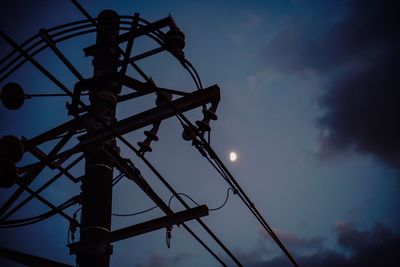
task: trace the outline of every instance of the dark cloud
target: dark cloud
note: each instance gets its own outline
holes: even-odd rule
[[[400,124],[400,77],[398,73],[400,66],[400,30],[396,25],[400,22],[395,10],[395,1],[354,1],[350,6],[350,12],[348,18],[336,25],[323,43],[329,54],[328,59],[319,63],[328,65],[332,65],[342,69],[321,101],[321,105],[324,110],[324,114],[319,120],[319,124],[325,131],[325,143],[341,150],[351,147],[362,153],[373,154],[392,166],[400,167]]]
[[[292,233],[282,231],[276,228],[274,231],[281,241],[288,247],[290,247],[293,252],[303,254],[308,254],[320,249],[323,245],[325,239],[318,237],[301,237]],[[273,241],[269,234],[263,229],[260,229],[260,233],[264,238],[258,242],[258,245],[265,243],[265,238],[273,243]],[[266,248],[264,245],[264,249]]]
[[[363,231],[359,230],[355,225],[348,223],[341,223],[336,226],[336,231],[338,243],[344,253],[321,248],[318,252],[311,255],[300,255],[296,253],[294,255],[300,266],[311,267],[318,267],[322,266],[327,267],[357,267],[361,266],[366,267],[375,267],[379,266],[392,267],[400,266],[400,260],[398,253],[400,250],[400,236],[392,232],[388,229],[379,224],[375,225],[372,229]],[[252,253],[252,258],[246,258],[244,264],[251,267],[262,267],[266,266],[273,267],[286,267],[291,265],[287,258],[281,256],[268,260],[263,259],[267,256],[258,249],[259,253]]]
[[[179,254],[174,256],[168,257],[165,256],[158,253],[152,253],[152,254],[149,259],[146,263],[141,263],[136,265],[136,267],[155,267],[153,266],[162,267],[171,267],[175,266],[179,263],[180,263],[191,256],[187,254]]]
[[[354,149],[362,153],[374,155],[388,164],[397,168],[400,167],[400,77],[398,73],[400,68],[400,26],[400,18],[397,13],[397,1],[371,1],[358,0],[349,2],[347,16],[334,24],[324,32],[320,29],[312,34],[318,21],[313,18],[288,25],[267,47],[267,54],[269,67],[274,67],[284,70],[299,73],[310,70],[317,72],[328,77],[330,81],[321,100],[322,115],[317,122],[322,130],[321,151],[323,156],[329,156],[348,149]]]

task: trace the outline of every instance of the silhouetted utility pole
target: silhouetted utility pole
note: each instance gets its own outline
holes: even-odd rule
[[[115,139],[113,138],[104,141],[98,141],[91,144],[86,147],[84,152],[85,156],[85,175],[82,181],[82,206],[81,241],[86,242],[93,242],[106,237],[111,228],[112,190],[113,171],[114,163],[104,151],[103,147],[106,143],[117,150]],[[97,49],[93,55],[94,78],[115,73],[117,72],[117,67],[119,56],[118,50],[112,47],[110,38],[114,38],[118,36],[119,32],[119,18],[118,14],[110,10],[105,10],[100,13],[98,17],[99,28],[97,32],[96,44],[103,44]],[[109,79],[95,85],[90,91],[90,108],[105,122],[111,126],[116,120],[115,116],[117,99],[117,94],[120,89],[119,85]],[[105,267],[109,266],[109,260],[112,253],[112,247],[109,243],[91,250],[85,250],[78,254],[78,260],[79,266],[86,267],[92,266],[101,267]],[[93,118],[89,118],[86,128],[88,133],[105,127]]]
[[[201,136],[210,131],[210,120],[217,120],[216,111],[220,98],[220,91],[217,84],[203,89],[196,71],[184,55],[185,37],[170,16],[151,23],[139,17],[137,13],[133,16],[119,16],[116,12],[109,10],[102,11],[96,20],[92,18],[77,1],[71,0],[88,20],[64,24],[47,30],[42,28],[38,34],[20,46],[9,36],[0,30],[0,37],[15,49],[0,62],[0,83],[25,62],[29,62],[61,90],[64,94],[26,94],[21,86],[14,82],[6,83],[0,93],[0,100],[9,110],[19,109],[27,98],[38,97],[71,96],[71,103],[67,103],[68,115],[73,115],[72,119],[29,139],[24,137],[20,138],[10,135],[0,138],[0,187],[8,188],[17,185],[17,189],[0,208],[0,227],[19,227],[39,222],[57,214],[68,220],[72,232],[80,228],[80,241],[68,244],[71,254],[76,254],[79,267],[108,267],[112,250],[111,243],[138,235],[164,228],[170,233],[171,225],[180,225],[191,235],[213,256],[225,266],[224,262],[184,223],[195,218],[220,246],[237,262],[234,256],[208,227],[199,218],[208,215],[208,208],[204,205],[192,209],[144,157],[144,153],[152,151],[151,142],[158,140],[157,132],[162,120],[178,115],[183,128],[183,139],[190,142],[205,155],[201,143],[196,136]],[[132,181],[164,212],[165,216],[120,229],[111,231],[113,172],[114,168],[123,176]],[[173,56],[188,70],[195,82],[198,90],[189,93],[167,88],[159,88],[134,62],[165,51]],[[83,49],[86,56],[93,56],[93,77],[85,79],[57,46],[58,42],[96,31],[96,43]],[[116,137],[131,150],[138,155],[186,209],[175,213],[169,206],[150,186],[130,159],[122,158],[116,145]],[[72,92],[33,56],[44,48],[50,48],[78,80]],[[82,192],[56,207],[40,193],[62,176],[66,176],[73,183],[81,183]],[[119,120],[116,115],[116,104],[149,94],[156,94],[155,107]],[[13,220],[9,218],[33,199],[37,199],[51,210],[31,218]],[[38,262],[38,266],[58,263],[47,259],[7,249],[2,249],[0,256],[22,263],[33,261]],[[159,47],[131,57],[133,40],[144,36],[149,36],[156,40]],[[57,170],[57,174],[36,190],[31,189],[30,185],[45,168]],[[123,135],[151,125],[152,129],[144,131],[145,139],[138,143],[139,149],[135,148]],[[196,127],[181,113],[203,106],[203,120],[196,122]],[[69,170],[85,158],[85,174],[81,177],[75,177]],[[128,64],[134,67],[146,82],[140,81],[126,75]],[[32,154],[37,160],[24,166],[16,166],[26,152]],[[76,215],[79,209],[71,216],[63,210],[81,203],[81,221],[77,220]],[[58,140],[47,153],[38,147],[53,140]],[[24,191],[30,195],[13,207]],[[121,94],[122,85],[135,92]],[[89,95],[89,105],[80,99],[83,94]],[[77,133],[76,143],[67,145]],[[63,165],[72,157],[76,158],[67,166]],[[126,43],[125,50],[120,49],[121,43]],[[127,29],[127,18],[132,19]],[[18,63],[22,56],[25,61]],[[164,34],[163,28],[168,28]]]

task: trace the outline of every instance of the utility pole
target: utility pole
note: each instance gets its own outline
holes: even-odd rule
[[[20,108],[26,99],[34,97],[67,96],[71,97],[71,103],[67,103],[68,115],[74,115],[72,119],[31,138],[8,135],[0,138],[0,187],[8,188],[17,185],[18,187],[6,202],[0,206],[0,226],[19,227],[35,223],[57,214],[69,221],[72,233],[79,227],[80,241],[73,243],[69,243],[70,253],[76,255],[76,261],[80,267],[109,267],[113,242],[164,228],[169,229],[174,225],[180,225],[192,236],[213,256],[224,265],[223,261],[184,223],[195,218],[201,225],[228,254],[233,255],[204,223],[200,218],[208,215],[207,205],[192,208],[183,201],[178,194],[144,157],[144,153],[152,151],[151,142],[158,140],[157,132],[162,121],[192,109],[203,107],[203,120],[196,122],[197,127],[186,121],[181,121],[183,129],[182,138],[190,142],[205,153],[196,135],[203,135],[210,130],[210,120],[217,120],[216,111],[220,98],[220,89],[216,84],[203,89],[196,71],[184,55],[185,36],[177,26],[171,16],[150,23],[140,18],[138,12],[132,16],[120,16],[112,10],[102,10],[95,21],[76,1],[72,1],[89,20],[65,24],[47,30],[42,28],[38,34],[20,46],[8,35],[0,30],[0,37],[15,49],[0,62],[0,83],[4,80],[20,66],[14,66],[22,56],[65,93],[63,94],[25,94],[24,90],[19,84],[12,82],[6,83],[0,92],[0,99],[6,108],[13,110]],[[134,183],[164,212],[165,216],[120,229],[111,231],[113,172],[114,168]],[[171,89],[158,87],[134,62],[165,51],[170,53],[188,70],[196,84],[198,90],[189,93]],[[84,78],[57,46],[58,42],[88,33],[96,32],[96,43],[83,49],[85,55],[93,57],[93,77]],[[174,211],[150,186],[130,159],[121,157],[116,142],[116,137],[120,139],[127,147],[138,155],[169,190],[186,208],[182,211]],[[38,43],[50,48],[78,80],[72,92],[34,57],[43,47],[31,52]],[[57,207],[44,197],[40,193],[62,176],[66,176],[73,183],[81,183],[81,194],[75,196]],[[117,103],[150,94],[155,94],[156,99],[154,107],[118,120],[116,114]],[[0,256],[22,263],[29,262],[38,262],[37,266],[57,266],[58,262],[1,247]],[[13,220],[8,218],[32,200],[36,199],[48,207],[50,211],[32,218]],[[149,35],[161,46],[130,57],[134,39]],[[141,148],[137,149],[122,135],[151,125],[152,129],[144,131],[145,139],[137,144]],[[31,189],[30,185],[46,167],[59,172],[36,190]],[[85,174],[76,178],[69,170],[85,158]],[[129,63],[143,76],[145,82],[139,81],[125,74]],[[63,210],[77,204],[81,204],[81,220],[76,219],[77,211],[71,216]],[[26,152],[32,154],[36,160],[31,163],[19,163]],[[42,150],[40,146],[52,140],[59,140],[47,151]],[[13,207],[24,191],[30,195]],[[89,103],[80,99],[82,92],[89,96]],[[130,93],[121,92],[123,86],[135,91]],[[127,17],[131,19],[128,31],[125,20]],[[71,147],[69,142],[75,136],[76,142]],[[126,42],[125,52],[118,46]],[[69,165],[64,164],[72,157],[76,157]]]
[[[85,158],[85,173],[82,183],[82,216],[81,241],[86,242],[94,242],[107,236],[111,229],[112,187],[113,173],[114,163],[104,151],[102,146],[106,143],[117,150],[115,138],[111,138],[106,141],[99,141],[88,145],[84,152]],[[119,56],[118,50],[112,47],[110,37],[113,38],[119,35],[119,17],[116,12],[109,10],[104,10],[98,16],[98,23],[100,27],[97,31],[96,44],[105,44],[97,49],[93,56],[94,78],[109,74],[116,73]],[[102,83],[97,87],[91,89],[89,93],[90,101],[90,108],[105,122],[111,126],[116,120],[115,116],[118,90],[120,90],[119,85],[110,80]],[[101,267],[108,267],[112,248],[111,244],[107,244],[91,250],[87,250],[79,253],[77,258],[79,266],[86,267],[92,266]],[[103,128],[103,125],[98,122],[94,118],[90,118],[86,127],[88,133]]]

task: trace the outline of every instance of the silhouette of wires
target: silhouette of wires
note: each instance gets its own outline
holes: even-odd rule
[[[120,173],[120,174],[116,176],[113,180],[112,186],[114,186],[122,180],[122,179],[125,175],[124,173]]]
[[[235,189],[231,188],[228,188],[227,190],[226,197],[223,203],[217,207],[215,208],[210,208],[207,210],[212,211],[216,211],[222,209],[227,203],[229,199],[229,194],[231,190],[235,195],[237,193]],[[187,198],[197,206],[201,206],[193,198],[188,195],[180,192],[176,194],[183,196]],[[169,200],[168,202],[168,206],[170,207],[173,199],[177,197],[174,195],[172,195]]]
[[[297,266],[298,266],[268,225],[254,205],[235,180],[209,145],[195,127],[171,102],[167,100],[167,102],[174,110],[178,119],[185,122],[190,128],[194,129],[196,134],[204,144],[208,153],[211,154],[211,158],[215,160],[215,165],[213,165],[229,184],[235,192],[239,192],[238,195],[255,216],[266,229],[270,229],[268,232],[292,261]],[[123,142],[129,148],[135,152],[139,157],[143,159],[148,167],[154,171],[155,171],[154,167],[141,155],[137,153],[138,151],[131,144],[97,116],[94,112],[92,112],[88,106],[78,99],[78,103],[91,115],[102,123],[106,129],[107,129]],[[31,55],[28,54],[14,43],[14,47],[28,60],[46,75],[51,80],[69,95],[74,98],[73,94],[60,82],[45,69],[34,60]],[[135,63],[122,51],[122,54],[125,58],[146,81],[151,81]],[[85,16],[87,16],[91,22],[95,25],[97,29],[101,29],[85,10],[81,7],[77,1],[71,0]],[[234,256],[225,249],[229,255],[233,258],[238,265],[241,265]],[[10,43],[13,44],[11,40],[2,34],[3,38]],[[178,194],[174,194],[176,198],[182,202],[182,201]],[[225,205],[229,196],[229,189],[228,189],[226,202],[222,205]],[[200,79],[197,86],[202,88]],[[120,49],[119,45],[113,44],[116,48]],[[156,171],[156,175],[160,178],[161,175]],[[194,75],[198,77],[197,73],[194,69]],[[160,91],[157,88],[156,86],[156,91]],[[161,96],[164,96],[161,91]],[[216,240],[221,245],[221,243]]]
[[[51,210],[49,211],[44,213],[33,217],[21,219],[2,221],[0,223],[0,228],[9,228],[25,226],[40,222],[51,217],[52,216],[57,214],[58,212],[55,210]],[[68,208],[80,202],[80,195],[76,195],[65,202],[58,206],[57,205],[57,210],[63,210]]]
[[[155,209],[159,207],[158,206],[155,206],[151,207],[147,209],[137,212],[133,213],[122,214],[118,213],[112,213],[113,216],[120,217],[128,217],[135,216],[146,213]]]

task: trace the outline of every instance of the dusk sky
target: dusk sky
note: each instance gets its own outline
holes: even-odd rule
[[[133,15],[136,11],[147,21],[154,21],[171,15],[186,37],[185,56],[196,67],[205,88],[217,83],[221,90],[221,100],[217,110],[218,120],[211,123],[211,144],[248,195],[301,266],[391,267],[400,266],[400,123],[400,42],[399,13],[394,1],[305,1],[300,0],[282,1],[85,1],[80,2],[94,18],[103,9],[113,9],[121,15]],[[176,190],[189,196],[199,204],[206,204],[210,209],[220,206],[225,200],[229,186],[198,151],[181,137],[182,127],[175,117],[162,122],[158,134],[160,141],[151,143],[153,151],[145,155]],[[293,266],[238,197],[231,193],[227,203],[222,209],[210,212],[203,220],[245,266],[256,267],[265,266],[274,267]],[[114,243],[111,266],[149,267],[220,266],[218,262],[183,229],[173,226],[170,249],[166,246],[164,229]],[[85,18],[70,1],[40,1],[2,0],[0,6],[0,29],[20,44],[42,29]],[[74,265],[76,256],[70,255],[67,246],[68,221],[56,214],[47,220],[30,226],[0,229],[0,246]],[[31,138],[70,119],[65,108],[66,97],[53,98],[35,98],[26,100],[21,109],[12,112],[0,105],[0,134]],[[175,58],[165,52],[136,63],[161,87],[191,92],[196,90],[192,79]],[[153,207],[154,203],[132,182],[124,178],[113,189],[113,213],[134,213]],[[28,62],[1,83],[0,88],[9,82],[18,82],[27,93],[62,93],[59,89]],[[92,77],[91,57],[85,57],[82,49],[95,43],[95,34],[89,34],[62,42],[57,45],[86,78]],[[46,49],[34,57],[71,90],[77,80],[50,50]],[[80,186],[63,177],[41,194],[57,206],[80,191]],[[118,142],[123,157],[130,158],[164,201],[168,201],[172,195],[134,153]],[[155,106],[155,95],[120,103],[116,113],[119,120]],[[159,208],[143,214],[131,217],[113,217],[112,229],[117,229],[165,215]],[[194,220],[187,223],[230,267],[236,265]],[[46,206],[34,200],[9,219],[27,218],[48,211]],[[133,55],[155,47],[155,42],[144,37],[134,45]],[[34,189],[39,187],[57,172],[46,169],[30,186]],[[143,139],[147,127],[125,135],[126,139],[134,145]],[[7,189],[0,188],[0,206],[16,190],[16,186]],[[201,108],[185,113],[192,122],[202,119]],[[7,43],[0,39],[0,59],[13,50]],[[33,162],[33,157],[26,152],[18,166]],[[80,164],[71,171],[76,176],[83,175],[84,165]],[[176,211],[185,209],[173,198],[171,208]],[[0,258],[0,266],[21,266]],[[230,151],[235,151],[239,158],[234,162],[229,161]],[[126,73],[139,80],[139,76],[131,67]],[[78,209],[77,205],[65,210],[71,215]],[[47,152],[51,146],[42,146]],[[197,206],[185,198],[192,207]]]

